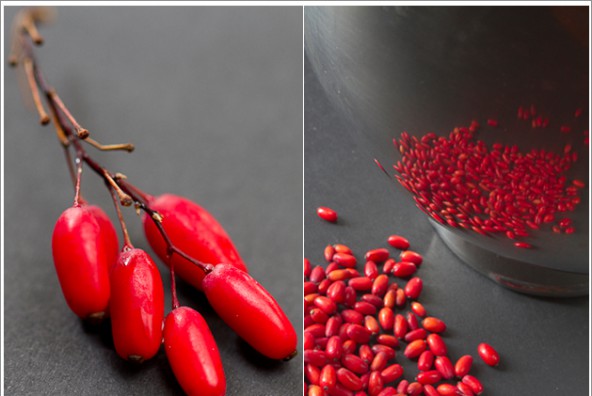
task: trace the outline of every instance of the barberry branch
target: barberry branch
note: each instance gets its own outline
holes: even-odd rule
[[[27,8],[20,12],[14,20],[12,34],[11,53],[9,57],[10,65],[15,66],[22,63],[26,73],[29,86],[42,125],[53,123],[57,137],[64,149],[70,175],[75,185],[75,205],[83,203],[80,190],[83,162],[104,180],[113,199],[124,237],[124,246],[132,246],[119,205],[128,206],[132,204],[138,209],[144,211],[152,220],[166,243],[168,260],[171,276],[171,290],[173,297],[173,309],[179,306],[176,292],[174,270],[172,256],[176,254],[196,265],[207,275],[215,266],[192,258],[172,243],[162,224],[163,216],[150,207],[151,196],[127,181],[126,177],[120,173],[113,173],[95,161],[88,153],[82,143],[83,141],[102,151],[123,150],[130,152],[135,149],[132,143],[104,145],[90,138],[88,130],[81,126],[57,93],[45,80],[34,55],[33,47],[27,38],[38,45],[44,42],[36,27],[36,23],[45,21],[51,12],[44,8]],[[46,104],[50,110],[51,118],[46,112],[41,100],[40,92],[44,93]],[[76,170],[73,166],[71,152],[72,148],[75,152]]]

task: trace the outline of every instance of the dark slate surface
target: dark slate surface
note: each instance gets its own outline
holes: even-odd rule
[[[216,216],[232,237],[252,273],[281,303],[301,337],[302,171],[302,8],[178,7],[62,7],[55,25],[41,30],[47,42],[37,53],[48,81],[55,86],[80,122],[100,141],[106,143],[133,141],[136,152],[96,154],[96,158],[111,169],[123,172],[140,187],[153,194],[172,192],[194,199]],[[7,68],[5,76],[5,301],[4,388],[6,395],[162,395],[182,393],[161,349],[157,357],[138,368],[129,366],[115,354],[107,329],[86,329],[65,305],[52,264],[50,240],[53,226],[60,213],[71,204],[73,196],[62,153],[51,129],[38,126],[36,113],[26,109],[19,93],[16,72]],[[301,355],[289,363],[267,361],[248,347],[215,315],[203,296],[186,285],[179,284],[180,301],[199,310],[205,316],[218,343],[226,371],[228,395],[294,395],[302,393]],[[82,186],[86,198],[104,206],[115,219],[109,196],[97,177],[87,171]],[[128,209],[125,214],[135,246],[149,250],[134,212]],[[5,21],[10,21],[17,9],[5,8]],[[169,273],[160,265],[165,287],[168,291]],[[171,296],[167,290],[167,311]]]
[[[305,59],[305,215],[305,255],[313,264],[324,265],[323,250],[327,244],[344,243],[356,251],[359,260],[368,249],[387,246],[386,237],[397,232],[407,237],[413,249],[424,255],[424,263],[418,273],[424,280],[424,291],[420,299],[430,314],[442,318],[448,325],[444,339],[453,360],[468,353],[475,357],[472,373],[481,379],[485,386],[487,395],[497,396],[518,395],[586,395],[589,387],[589,312],[588,297],[565,299],[535,298],[504,289],[462,263],[440,240],[424,215],[412,205],[403,188],[390,182],[373,162],[372,145],[355,135],[363,133],[348,122],[348,118],[331,105],[310,66]],[[501,365],[495,369],[485,365],[477,356],[476,347],[481,342],[487,342],[496,347],[501,356]],[[339,212],[338,224],[327,223],[316,216],[317,206],[328,206]],[[402,357],[397,360],[404,366],[407,378],[411,380],[417,373],[416,363]]]

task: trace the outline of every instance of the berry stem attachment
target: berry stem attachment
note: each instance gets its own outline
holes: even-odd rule
[[[180,305],[177,295],[176,285],[176,281],[174,269],[174,264],[172,260],[171,261],[173,251],[169,249],[167,256],[168,265],[170,274],[171,282],[171,292],[172,306],[172,310],[173,310],[177,309]]]
[[[118,200],[118,196],[114,188],[109,185],[109,191],[112,198],[115,209],[117,213],[118,218],[122,231],[124,240],[124,244],[123,249],[125,250],[134,249],[133,245],[131,242],[127,228],[121,210],[120,205],[120,201]]]
[[[81,186],[82,166],[83,164],[82,159],[80,155],[77,155],[75,162],[76,162],[76,175],[75,192],[74,205],[75,207],[79,207],[81,202]]]

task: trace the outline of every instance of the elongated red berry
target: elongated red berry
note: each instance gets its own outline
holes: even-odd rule
[[[461,381],[470,387],[473,392],[477,395],[481,394],[483,392],[484,388],[480,381],[475,377],[470,375],[465,375],[462,379]]]
[[[461,378],[467,375],[470,371],[473,361],[473,359],[471,355],[464,355],[458,359],[454,367],[455,373],[455,375],[459,378]]]
[[[429,348],[435,356],[445,356],[447,353],[447,349],[446,345],[443,340],[439,335],[434,333],[435,334],[432,334],[428,335],[426,340],[428,344]]]
[[[110,219],[107,215],[99,206],[93,205],[86,205],[86,208],[95,215],[96,220],[98,221],[101,232],[106,240],[111,241],[106,245],[108,261],[114,265],[116,262],[120,252],[120,248],[117,233],[113,224]]]
[[[423,327],[428,331],[430,332],[437,333],[441,333],[445,331],[446,327],[445,323],[441,320],[437,318],[433,317],[426,317],[422,322]]]
[[[164,295],[162,282],[160,274],[155,264],[147,253],[140,249],[127,249],[122,251],[110,274],[111,288],[111,302],[110,307],[112,330],[115,348],[119,356],[125,359],[140,362],[151,358],[158,352],[162,339],[162,326],[164,318]]]
[[[478,345],[478,353],[484,362],[490,366],[497,366],[499,363],[499,355],[493,347],[486,343],[482,343]]]
[[[404,354],[407,358],[412,359],[419,356],[426,350],[427,346],[425,341],[421,339],[418,339],[413,341],[409,343],[404,351]]]
[[[109,271],[117,257],[112,253],[118,249],[118,241],[114,228],[108,218],[100,208],[86,205],[72,207],[64,211],[55,224],[52,239],[52,250],[54,263],[63,294],[70,309],[79,317],[84,319],[101,320],[107,313],[110,295]]]
[[[291,323],[277,302],[258,282],[245,272],[230,265],[222,264],[217,266],[203,279],[203,289],[208,300],[217,313],[235,332],[255,349],[267,357],[274,359],[284,359],[291,358],[296,351],[297,336]]]
[[[428,384],[432,385],[438,382],[443,378],[438,370],[428,370],[430,371],[425,371],[418,373],[416,379],[419,383],[423,385]]]
[[[455,376],[454,369],[452,363],[448,357],[444,356],[437,356],[434,362],[435,367],[437,371],[441,374],[444,379],[451,379]]]
[[[388,237],[388,243],[393,247],[401,250],[405,250],[409,248],[410,244],[407,239],[401,236],[397,235],[392,235]]]
[[[337,213],[337,212],[330,208],[326,207],[319,207],[317,210],[317,215],[324,220],[330,222],[336,222],[338,218]]]
[[[248,271],[229,236],[215,218],[203,208],[190,200],[173,194],[164,194],[150,200],[150,206],[163,217],[161,224],[172,242],[175,246],[190,256],[202,262],[217,265],[221,263],[229,264],[243,271]],[[192,263],[178,255],[172,255],[172,260],[176,274],[195,287],[201,290],[201,285],[204,275],[203,271]],[[152,248],[161,260],[168,265],[167,256],[167,246],[162,236],[151,218],[144,216],[143,220],[144,232]]]
[[[410,262],[414,263],[417,267],[421,265],[423,261],[423,257],[418,253],[410,250],[406,250],[402,252],[401,251],[400,257],[401,261]]]
[[[164,344],[166,355],[177,380],[185,392],[189,395],[220,396],[225,394],[226,384],[222,363],[219,354],[218,348],[206,322],[198,312],[188,307],[180,307],[170,312],[167,316],[164,327]]]
[[[368,251],[365,255],[365,260],[368,261],[372,261],[376,263],[381,263],[385,261],[389,258],[389,252],[387,249],[383,248],[378,248],[380,249],[376,249]]]

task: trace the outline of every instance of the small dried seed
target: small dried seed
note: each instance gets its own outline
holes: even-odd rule
[[[388,307],[384,307],[379,311],[378,315],[378,319],[381,326],[384,331],[389,331],[393,330],[394,323],[395,317],[394,313],[392,309]]]
[[[461,378],[468,374],[471,368],[473,361],[473,360],[472,356],[468,355],[463,355],[465,356],[460,357],[457,361],[454,368],[456,377]]]
[[[426,349],[427,348],[426,343],[424,340],[418,339],[420,340],[411,341],[413,342],[409,343],[404,351],[404,355],[409,359],[412,359],[417,357],[421,355]]]
[[[441,320],[437,318],[433,317],[426,317],[422,322],[422,326],[428,331],[434,333],[441,333],[445,331],[446,327],[445,323]]]
[[[381,375],[384,382],[387,383],[394,381],[403,375],[403,367],[399,364],[394,364],[392,365],[387,367],[381,371]]]
[[[419,357],[417,366],[419,371],[428,371],[432,369],[432,367],[434,360],[434,355],[431,351],[427,350],[423,352],[422,352],[420,356]]]
[[[441,374],[444,379],[452,379],[455,375],[453,366],[449,358],[445,356],[437,356],[434,362],[434,364],[438,372]]]
[[[371,279],[367,277],[355,277],[357,278],[353,278],[349,279],[348,284],[352,288],[357,291],[363,291],[370,290],[372,287],[373,283],[372,279]]]
[[[480,381],[475,377],[470,375],[466,375],[462,378],[461,382],[469,386],[473,392],[477,395],[481,394],[483,392],[484,388]]]
[[[336,369],[331,365],[329,364],[324,366],[320,373],[319,381],[318,385],[326,391],[332,389],[336,386],[337,382]]]
[[[335,254],[335,250],[333,246],[331,245],[327,245],[325,248],[324,253],[324,257],[327,262],[331,262],[334,254]]]
[[[344,253],[335,253],[333,256],[333,261],[339,265],[344,267],[353,268],[356,266],[357,262],[356,258],[352,255]]]
[[[400,257],[401,261],[410,262],[414,263],[417,267],[421,265],[423,261],[423,257],[418,253],[410,250],[406,250],[402,252],[401,251]]]
[[[440,381],[442,378],[441,374],[436,370],[428,370],[430,371],[426,371],[418,373],[416,380],[423,385],[428,384],[432,385]]]
[[[425,340],[427,336],[427,334],[426,330],[422,328],[418,328],[407,333],[404,338],[406,342],[409,342],[414,341],[420,339]]]
[[[404,338],[405,334],[407,333],[408,325],[406,320],[404,316],[400,314],[396,314],[398,315],[395,315],[394,328],[394,334],[397,338],[401,339]]]
[[[493,367],[499,365],[499,355],[497,351],[493,347],[486,343],[480,343],[477,349],[479,355],[484,362],[488,365]]]
[[[457,396],[459,393],[458,388],[452,384],[444,383],[445,384],[440,384],[436,389],[440,396]]]
[[[431,334],[429,335],[428,335],[426,340],[430,349],[434,354],[436,356],[445,356],[447,353],[447,348],[442,338],[437,334]]]
[[[384,386],[384,382],[382,378],[381,373],[377,371],[373,371],[370,375],[368,383],[368,394],[371,396],[375,396],[377,395],[383,390]]]
[[[461,396],[474,396],[474,393],[470,387],[462,382],[457,382],[457,387]]]
[[[397,235],[392,235],[388,237],[388,244],[397,249],[403,250],[407,250],[410,246],[410,244],[407,239],[401,236]]]
[[[407,298],[413,299],[417,299],[421,293],[421,292],[423,288],[423,281],[418,277],[414,277],[409,280],[406,285],[404,291]]]
[[[321,207],[317,208],[317,215],[322,219],[329,222],[336,222],[338,217],[337,212],[330,208],[326,207]]]
[[[377,338],[377,342],[382,345],[384,345],[390,347],[398,347],[399,343],[398,338],[392,335],[384,334],[380,334]]]
[[[339,368],[336,373],[338,381],[346,388],[353,391],[357,391],[362,389],[363,385],[361,379],[352,372],[344,368]]]
[[[382,352],[378,353],[377,353],[372,361],[370,368],[371,371],[380,371],[385,368],[388,361],[386,353]]]
[[[406,262],[402,261],[404,262],[399,262],[394,265],[392,272],[394,276],[401,278],[406,278],[412,275],[416,272],[417,268],[416,265],[410,262]]]
[[[365,259],[368,261],[372,261],[376,263],[381,263],[385,261],[389,258],[389,252],[388,250],[383,248],[378,248],[380,249],[376,249],[368,251],[365,255]]]
[[[416,301],[413,301],[410,306],[411,306],[411,309],[413,312],[414,313],[420,317],[425,317],[427,313],[426,310],[422,304]]]
[[[369,369],[369,364],[359,357],[353,354],[347,354],[341,357],[341,362],[345,368],[356,374],[365,374]]]

